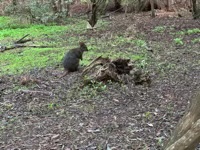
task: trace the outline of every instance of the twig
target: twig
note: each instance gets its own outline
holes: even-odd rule
[[[0,52],[2,52],[13,49],[18,48],[26,47],[39,48],[48,48],[51,46],[46,46],[32,45],[28,45],[20,44],[16,44],[10,47],[4,47],[4,48],[0,50]]]
[[[28,34],[26,35],[17,41],[13,43],[16,43],[14,44],[22,43],[23,39],[30,35],[31,34]]]
[[[22,44],[33,40],[29,39],[25,39],[27,40],[21,40],[21,41],[16,43],[16,42],[13,44]]]
[[[52,92],[44,91],[40,91],[26,90],[19,90],[20,92],[34,94],[32,93],[37,94],[43,94],[51,96],[53,93]]]
[[[100,56],[96,58],[86,67],[88,67],[96,61],[100,59],[102,56]]]

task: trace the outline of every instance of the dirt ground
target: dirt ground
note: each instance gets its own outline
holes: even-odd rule
[[[159,150],[163,144],[170,135],[178,121],[183,115],[187,108],[192,97],[194,97],[200,86],[200,42],[193,43],[192,40],[199,37],[200,33],[188,34],[183,37],[184,45],[176,45],[173,39],[177,37],[174,33],[195,28],[200,28],[200,20],[192,20],[192,18],[181,18],[164,15],[151,19],[148,14],[128,14],[128,19],[122,14],[118,14],[111,17],[110,21],[111,23],[108,29],[104,31],[94,33],[90,32],[82,36],[96,36],[103,38],[112,34],[121,34],[131,38],[142,37],[147,43],[147,53],[150,60],[147,69],[150,74],[152,82],[150,87],[140,85],[136,86],[133,81],[131,75],[127,84],[114,83],[110,82],[105,85],[97,85],[92,88],[90,87],[81,88],[79,85],[80,81],[80,72],[72,73],[62,79],[58,79],[54,73],[59,69],[56,67],[51,67],[40,69],[35,69],[23,75],[13,76],[1,76],[0,81],[0,149],[3,150],[13,149],[18,150],[36,149],[47,150],[93,150],[99,149],[128,150],[138,150],[142,149],[155,150]],[[23,76],[31,76],[32,79],[28,85],[23,86],[19,83],[24,80]],[[155,32],[153,29],[158,26],[165,26],[164,32]]]

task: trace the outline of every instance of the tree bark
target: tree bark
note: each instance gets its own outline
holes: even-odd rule
[[[196,0],[192,0],[193,12],[193,18],[195,19],[199,18],[197,16],[197,7]]]
[[[57,5],[58,12],[61,12],[62,10],[62,0],[58,0]]]
[[[200,101],[200,93],[198,93],[197,97],[191,101],[191,106],[188,111],[183,117],[178,124],[169,141],[166,145],[164,149],[167,150],[193,150],[196,148],[200,141]]]
[[[151,8],[151,14],[152,18],[155,18],[155,9],[154,8],[155,0],[150,0]]]
[[[96,0],[95,1],[91,1],[92,3],[92,13],[90,19],[89,17],[89,21],[88,21],[92,28],[96,25],[98,19],[97,16],[97,7],[98,7],[96,3]]]
[[[58,13],[58,11],[55,0],[51,0],[52,9],[54,14]]]

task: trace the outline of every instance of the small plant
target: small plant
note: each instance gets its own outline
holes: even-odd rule
[[[154,28],[153,31],[156,32],[164,32],[166,28],[166,26],[158,26]]]
[[[195,29],[191,29],[187,30],[187,34],[195,34],[200,33],[200,29],[198,28],[193,28]]]
[[[105,84],[102,82],[96,82],[92,83],[92,88],[98,92],[100,92],[106,90],[107,87],[106,84]]]
[[[183,42],[181,38],[175,38],[174,40],[175,44],[179,45],[183,45]]]
[[[165,138],[162,136],[163,137],[158,137],[156,138],[157,142],[157,143],[159,146],[163,146],[164,143],[163,142]]]
[[[146,112],[144,115],[145,118],[147,119],[151,119],[152,117],[152,116],[151,112]]]
[[[90,99],[96,97],[98,97],[100,92],[105,91],[107,89],[107,85],[101,82],[93,82],[89,84],[84,86],[85,87],[79,88],[81,87],[76,87],[70,91],[68,91],[68,98],[79,98]]]
[[[185,32],[183,31],[178,31],[177,34],[180,35],[185,35]]]
[[[141,47],[146,47],[147,45],[145,41],[143,40],[139,40],[141,39],[137,40],[134,40],[134,44],[135,42],[136,46]]]
[[[48,109],[52,110],[56,108],[58,105],[54,103],[49,103],[48,105]]]
[[[200,38],[195,38],[197,39],[192,40],[193,45],[195,43],[199,43],[200,42]]]

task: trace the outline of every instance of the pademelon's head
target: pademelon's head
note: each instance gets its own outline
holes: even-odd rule
[[[80,48],[83,52],[86,51],[88,51],[88,49],[84,42],[79,42]]]

